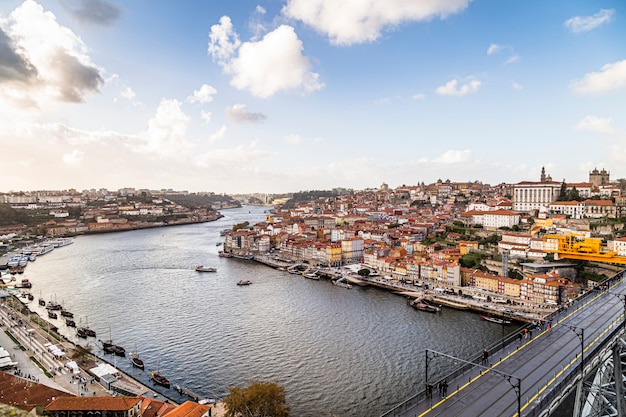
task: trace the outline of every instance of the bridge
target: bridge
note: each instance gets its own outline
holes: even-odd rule
[[[528,326],[498,343],[487,351],[485,361],[481,352],[468,359],[457,358],[452,355],[431,350],[425,352],[426,379],[422,382],[423,390],[386,413],[382,417],[449,416],[549,416],[571,394],[575,393],[574,416],[626,416],[626,411],[622,365],[624,355],[626,320],[626,270],[605,281],[600,287],[584,294],[568,307],[546,317],[544,325],[536,327]],[[445,382],[448,392],[441,393],[436,388]],[[446,374],[442,369],[455,369]]]

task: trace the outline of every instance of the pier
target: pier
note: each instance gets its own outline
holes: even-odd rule
[[[180,393],[189,397],[193,400],[199,403],[213,403],[216,401],[207,399],[204,397],[185,387],[178,385],[174,385],[174,389]]]

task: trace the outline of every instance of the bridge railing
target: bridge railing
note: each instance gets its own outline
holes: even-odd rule
[[[552,385],[548,392],[534,402],[532,407],[528,413],[523,415],[527,417],[546,415],[546,410],[560,403],[564,396],[568,395],[571,390],[575,385],[575,383],[581,376],[579,367],[575,366],[558,382]],[[616,324],[613,330],[604,337],[600,343],[595,344],[593,348],[587,354],[585,359],[588,364],[585,371],[593,361],[594,358],[605,350],[607,346],[611,346],[615,341],[623,332],[623,328],[622,324]]]

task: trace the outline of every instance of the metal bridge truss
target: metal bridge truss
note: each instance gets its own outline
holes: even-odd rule
[[[625,396],[626,390],[626,343],[624,332],[615,340],[610,349],[605,350],[600,356],[601,360],[596,369],[595,375],[578,382],[573,417],[626,417],[626,400]]]

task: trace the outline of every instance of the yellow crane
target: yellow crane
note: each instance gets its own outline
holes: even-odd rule
[[[614,251],[603,250],[602,243],[602,239],[586,237],[580,234],[560,235],[553,234],[544,236],[544,251],[555,253],[555,259],[564,258],[611,263],[626,264],[626,257],[617,255]]]

